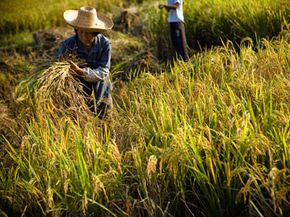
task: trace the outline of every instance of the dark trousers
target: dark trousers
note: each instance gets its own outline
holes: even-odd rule
[[[189,57],[186,48],[187,45],[186,36],[184,24],[183,22],[171,22],[173,23],[169,23],[170,28],[170,32],[172,44],[176,52],[178,58],[183,60],[184,61],[188,61]]]
[[[100,101],[97,92],[99,91],[95,88],[96,84],[92,82],[88,82],[83,79],[82,77],[78,76],[76,78],[81,84],[83,89],[82,90],[82,94],[84,95],[86,103],[91,111],[97,116],[101,119],[105,119],[109,113],[107,112],[113,108],[113,103],[112,98],[110,95],[106,96],[103,96],[103,97]],[[94,97],[92,98],[91,96],[93,92],[94,90]],[[99,101],[99,102],[97,101],[98,99]]]

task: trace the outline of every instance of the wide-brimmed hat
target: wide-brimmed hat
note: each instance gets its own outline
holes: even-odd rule
[[[66,10],[63,15],[66,22],[73,27],[77,29],[83,29],[88,31],[97,32],[112,29],[113,25],[113,20],[108,17],[102,14],[98,13],[97,12],[95,8],[87,6],[83,6],[85,7],[82,7],[78,10]]]

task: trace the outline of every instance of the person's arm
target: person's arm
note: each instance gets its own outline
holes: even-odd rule
[[[159,9],[163,9],[164,7],[167,11],[171,10],[175,10],[179,7],[180,3],[178,2],[174,3],[176,4],[159,4]]]
[[[99,62],[99,66],[97,68],[93,69],[89,67],[81,67],[71,60],[67,60],[71,67],[70,66],[70,71],[75,74],[83,77],[85,81],[92,82],[96,82],[100,80],[104,80],[108,78],[111,60],[111,51],[112,53],[111,43],[107,41],[103,41],[101,56],[100,60],[97,62]],[[70,53],[70,49],[67,43],[63,43],[61,47],[59,49],[57,55],[58,58],[61,58],[67,55],[67,53]]]
[[[66,41],[64,41],[59,48],[57,52],[56,57],[59,61],[60,60],[64,58],[66,52],[66,48],[67,46]]]
[[[96,82],[100,80],[106,80],[109,75],[109,68],[108,68],[104,66],[99,66],[98,68],[94,69],[93,69],[89,67],[81,68],[71,60],[68,60],[71,66],[71,71],[76,74],[83,77],[84,79],[85,80],[89,82]]]
[[[65,40],[61,45],[58,50],[57,55],[56,53],[56,58],[60,61],[62,60],[66,60],[70,65],[70,73],[71,71],[74,75],[75,74],[82,76],[83,75],[83,71],[82,70],[78,65],[71,60],[70,61],[69,56],[73,54],[74,52],[73,53],[76,44],[75,43],[73,40],[73,38],[68,38],[70,39]]]
[[[62,42],[61,46],[60,46],[56,55],[56,58],[62,60],[60,59],[67,58],[69,57],[67,56],[74,55],[75,52],[76,54],[76,44],[74,36],[70,38],[69,38]]]
[[[83,73],[82,75],[84,79],[85,80],[89,82],[95,82],[101,80],[106,80],[108,78],[110,70],[106,67],[100,66],[98,68],[94,69],[92,69],[88,67],[82,69]]]
[[[95,82],[101,80],[106,80],[109,76],[110,70],[111,56],[112,50],[111,43],[107,41],[106,41],[103,46],[102,49],[101,57],[99,61],[99,65],[97,68],[93,69],[89,67],[86,67],[82,69],[83,73],[83,75],[82,75],[85,80],[89,82]]]

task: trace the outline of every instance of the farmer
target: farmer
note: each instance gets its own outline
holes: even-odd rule
[[[112,98],[110,94],[112,88],[112,84],[109,77],[111,61],[111,55],[112,49],[110,40],[101,33],[112,28],[113,26],[113,21],[104,15],[97,13],[95,8],[86,6],[81,8],[78,10],[68,10],[64,12],[64,18],[67,23],[73,27],[75,31],[75,35],[74,35],[63,42],[58,52],[58,58],[62,58],[67,59],[70,65],[70,71],[82,84],[85,97],[90,99],[87,103],[91,111],[101,119],[106,117],[108,112],[113,106]],[[74,57],[85,62],[85,65],[79,65],[71,59],[69,59]]]
[[[187,45],[186,38],[184,23],[183,6],[183,0],[167,0],[167,4],[159,4],[159,9],[161,9],[165,8],[168,12],[168,21],[170,29],[170,32],[172,44],[176,52],[177,58],[181,59],[184,61],[188,61],[189,57],[186,48]]]

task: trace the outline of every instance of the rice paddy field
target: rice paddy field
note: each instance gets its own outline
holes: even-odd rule
[[[258,0],[230,1],[212,0],[185,1],[184,10],[190,60],[186,62],[171,61],[172,53],[166,20],[166,12],[158,10],[158,1],[62,1],[42,0],[11,1],[1,0],[0,5],[0,211],[0,216],[57,216],[140,217],[290,217],[290,6],[290,2],[285,0]],[[114,85],[113,93],[114,108],[107,120],[100,120],[89,111],[80,92],[80,85],[69,72],[69,63],[53,58],[61,42],[74,32],[61,19],[64,10],[78,7],[85,4],[89,4],[111,17],[115,23],[114,29],[106,34],[111,40],[113,49],[111,75]],[[125,22],[119,22],[125,9],[127,14]]]

